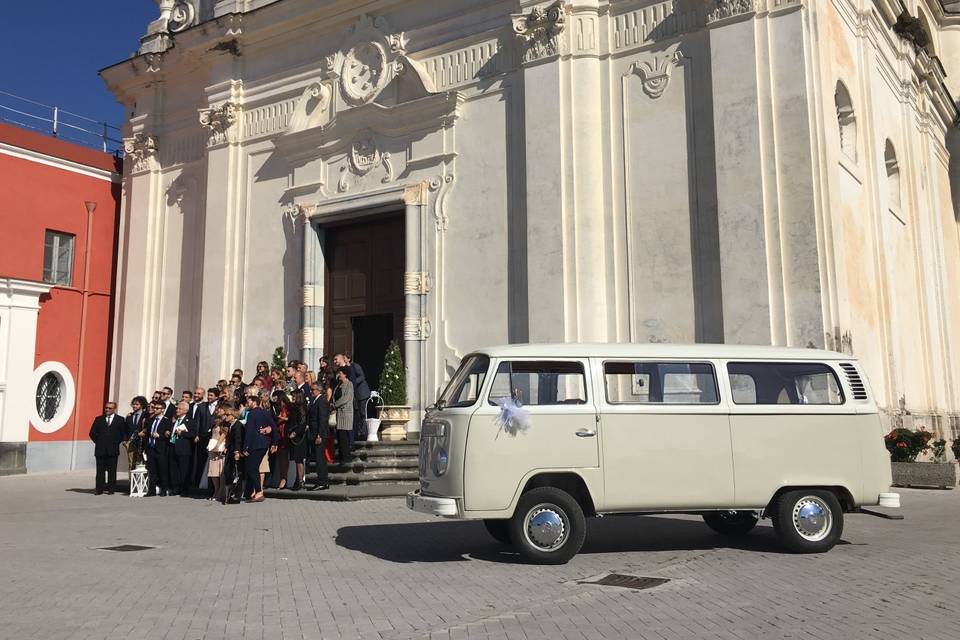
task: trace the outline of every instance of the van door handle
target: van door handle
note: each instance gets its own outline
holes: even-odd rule
[[[596,431],[584,429],[576,431],[576,436],[583,438],[592,437],[596,436]]]

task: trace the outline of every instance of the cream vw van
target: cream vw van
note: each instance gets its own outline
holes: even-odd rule
[[[579,551],[585,539],[585,517],[627,513],[692,513],[701,514],[707,526],[724,535],[746,535],[762,517],[770,519],[785,548],[795,552],[823,552],[833,547],[841,537],[844,515],[867,505],[899,506],[899,494],[890,493],[891,469],[876,405],[856,361],[840,353],[805,349],[719,345],[506,345],[469,354],[422,423],[419,466],[420,488],[406,497],[410,510],[451,518],[483,520],[490,535],[539,563],[565,563]]]

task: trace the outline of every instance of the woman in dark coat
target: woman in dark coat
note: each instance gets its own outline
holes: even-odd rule
[[[288,420],[286,424],[286,432],[289,443],[288,448],[290,459],[296,464],[296,480],[292,490],[297,491],[303,488],[305,472],[305,461],[308,450],[307,427],[307,410],[305,396],[299,388],[291,392],[291,400],[288,410]]]

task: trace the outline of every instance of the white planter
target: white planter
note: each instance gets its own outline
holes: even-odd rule
[[[382,426],[380,437],[381,441],[401,441],[406,439],[406,426],[410,419],[411,408],[408,406],[385,406],[380,407],[379,416]]]

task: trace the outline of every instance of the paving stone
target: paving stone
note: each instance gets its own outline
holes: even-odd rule
[[[444,521],[412,513],[397,499],[344,502],[277,500],[225,507],[205,500],[90,495],[90,473],[0,478],[0,550],[4,579],[0,581],[0,639],[48,638],[356,638],[364,640],[402,640],[418,638],[633,638],[667,640],[694,638],[763,639],[956,638],[955,604],[960,594],[959,491],[902,490],[904,522],[892,522],[864,516],[847,516],[843,543],[827,554],[801,556],[784,553],[766,522],[742,539],[723,539],[692,516],[618,517],[590,521],[585,550],[564,567],[541,567],[521,563],[514,553],[491,540],[480,523]],[[611,572],[671,579],[664,586],[643,591],[576,583]],[[123,553],[96,549],[117,544],[146,544],[156,549]]]

